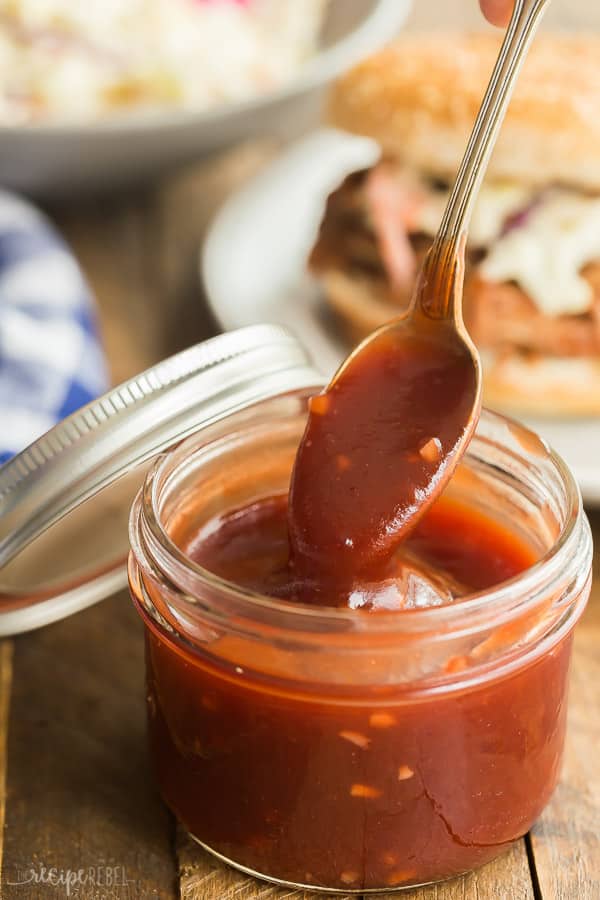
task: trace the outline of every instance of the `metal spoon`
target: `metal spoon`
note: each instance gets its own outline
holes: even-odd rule
[[[481,409],[481,367],[479,355],[465,328],[462,311],[466,235],[471,213],[524,58],[549,0],[516,0],[514,11],[434,243],[425,259],[408,313],[388,323],[366,338],[341,365],[323,396],[315,398],[292,477],[289,508],[289,523],[293,563],[301,575],[325,573],[337,581],[365,570],[385,557],[446,486],[476,427]]]

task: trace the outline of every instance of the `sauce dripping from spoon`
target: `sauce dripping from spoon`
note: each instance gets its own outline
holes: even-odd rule
[[[419,327],[410,318],[376,333],[346,364],[324,393],[312,398],[307,426],[296,460],[289,497],[289,527],[293,566],[298,576],[334,579],[338,586],[358,576],[371,578],[448,480],[473,429],[479,410],[479,376],[469,347],[457,338],[453,328],[436,322],[433,328]]]
[[[319,585],[318,598],[347,590],[356,578],[376,578],[398,545],[447,484],[476,427],[481,407],[481,366],[479,356],[465,328],[462,315],[465,242],[470,215],[520,69],[540,17],[549,0],[518,0],[435,240],[422,266],[408,314],[390,322],[365,339],[342,365],[323,394],[313,398],[306,428],[297,454],[290,487],[288,514],[291,566],[298,581],[306,584],[305,597],[311,600],[310,581]]]

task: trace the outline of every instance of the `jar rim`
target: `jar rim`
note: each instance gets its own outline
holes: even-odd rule
[[[477,629],[482,616],[488,617],[492,609],[498,612],[505,610],[512,616],[516,606],[527,609],[554,578],[568,574],[567,561],[576,561],[575,549],[580,542],[583,512],[580,490],[567,464],[546,442],[530,429],[513,419],[484,408],[481,417],[484,422],[508,425],[528,439],[535,439],[556,472],[565,492],[565,518],[560,533],[549,549],[527,569],[494,587],[472,592],[455,603],[390,611],[378,611],[376,615],[346,608],[328,607],[282,600],[239,586],[215,574],[197,563],[174,542],[161,522],[158,512],[158,482],[176,447],[161,455],[152,466],[134,503],[130,520],[130,536],[132,549],[138,563],[144,560],[138,530],[141,521],[144,541],[162,573],[164,564],[169,566],[168,580],[185,599],[194,600],[195,591],[190,592],[188,585],[194,582],[202,589],[210,588],[236,602],[236,611],[251,620],[253,613],[283,618],[287,629],[311,632],[313,628],[326,622],[329,627],[355,630],[360,622],[360,630],[366,634],[435,631],[451,628],[454,633],[468,633]],[[465,619],[467,623],[456,631],[453,625]]]

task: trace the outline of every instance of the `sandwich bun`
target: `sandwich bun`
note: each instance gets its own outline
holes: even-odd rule
[[[502,39],[494,33],[452,34],[444,33],[416,35],[400,39],[351,70],[334,86],[329,105],[329,120],[337,127],[376,139],[385,154],[434,177],[452,180],[458,168]],[[600,35],[541,34],[537,36],[526,60],[489,167],[488,178],[536,184],[561,183],[589,191],[600,190]]]
[[[483,375],[484,405],[520,416],[534,416],[552,418],[569,418],[585,416],[600,416],[600,358],[588,357],[553,357],[506,350],[499,354],[485,350],[481,352]],[[335,314],[344,335],[352,344],[356,344],[372,331],[404,311],[386,298],[380,285],[367,277],[358,278],[339,269],[330,268],[318,275],[328,304]]]
[[[384,156],[432,177],[452,182],[458,168],[502,39],[490,32],[470,34],[421,34],[400,39],[354,68],[337,82],[330,97],[328,118],[334,126],[375,139],[381,145]],[[558,183],[588,192],[600,191],[600,35],[539,34],[528,55],[489,167],[487,178],[541,186]],[[485,404],[519,415],[559,418],[600,415],[600,357],[554,357],[508,349],[482,352]],[[384,281],[331,265],[318,273],[325,295],[346,337],[354,343],[401,311]]]
[[[395,309],[394,305],[386,300],[386,290],[378,283],[367,277],[358,277],[341,269],[329,268],[319,273],[318,279],[328,305],[333,311],[344,335],[351,343],[357,343],[368,334],[402,312],[400,308]]]
[[[600,358],[588,357],[570,357],[530,356],[514,351],[502,356],[482,351],[484,405],[519,416],[553,418],[596,417],[600,415]]]

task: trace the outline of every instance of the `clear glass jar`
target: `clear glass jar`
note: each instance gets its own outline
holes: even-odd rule
[[[243,871],[290,885],[358,893],[405,888],[454,876],[492,859],[527,831],[547,802],[558,780],[565,733],[568,672],[573,630],[589,595],[592,553],[590,532],[576,485],[566,467],[535,435],[515,423],[485,411],[466,457],[447,491],[504,524],[536,551],[539,561],[513,580],[450,605],[374,615],[289,604],[237,588],[198,566],[180,549],[188,536],[216,515],[286,490],[297,443],[304,427],[307,391],[273,398],[203,430],[158,460],[132,508],[129,574],[132,596],[146,628],[149,735],[160,790],[172,811],[202,846]]]

